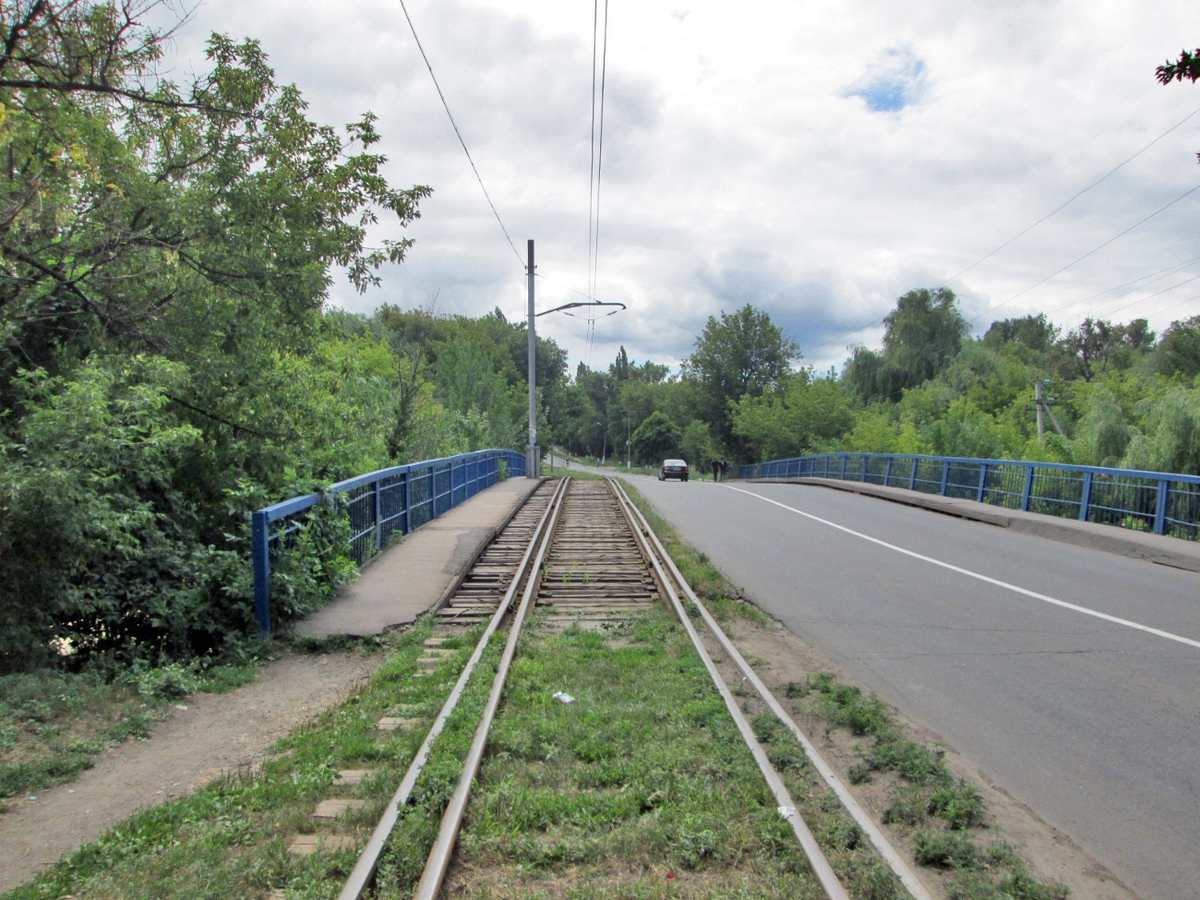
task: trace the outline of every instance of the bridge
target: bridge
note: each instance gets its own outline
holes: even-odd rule
[[[1200,879],[1200,802],[1200,542],[1168,536],[1195,526],[1181,514],[1196,486],[1159,476],[1135,486],[1137,509],[1114,516],[1111,501],[1098,504],[1104,515],[1075,512],[1063,518],[1029,512],[1032,500],[982,503],[970,493],[988,485],[988,469],[977,466],[971,489],[954,496],[955,477],[941,477],[942,491],[914,489],[917,465],[907,471],[903,488],[888,477],[842,480],[848,470],[870,475],[876,462],[842,463],[841,471],[742,470],[746,478],[725,484],[658,482],[651,477],[627,477],[691,545],[707,555],[750,599],[848,679],[866,686],[936,737],[987,784],[1023,805],[1103,865],[1095,896],[1169,900],[1195,895]],[[1096,470],[1087,478],[1093,502],[1101,496],[1114,477]],[[1131,529],[1101,523],[1150,522]],[[1064,472],[1056,477],[1084,479],[1087,473]],[[1026,485],[1038,484],[1035,475],[1020,474]]]

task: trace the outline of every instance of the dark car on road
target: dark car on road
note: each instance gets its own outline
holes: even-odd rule
[[[660,470],[658,478],[661,482],[671,478],[677,478],[685,482],[688,480],[689,474],[688,464],[683,460],[679,459],[668,459],[663,462]]]

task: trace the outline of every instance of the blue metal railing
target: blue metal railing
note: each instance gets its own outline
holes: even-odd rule
[[[1200,540],[1200,476],[1034,462],[888,454],[843,453],[785,459],[739,466],[739,476],[746,479],[809,477],[848,480],[906,489],[981,502],[1002,507],[1123,527],[1191,540]]]
[[[394,534],[408,534],[500,480],[501,465],[506,466],[508,476],[525,476],[526,462],[524,453],[508,450],[486,450],[380,470],[334,484],[324,493],[308,494],[258,510],[252,515],[252,551],[256,621],[260,633],[270,633],[271,557],[279,558],[288,550],[288,537],[300,529],[305,513],[322,501],[323,496],[336,496],[350,523],[349,555],[359,564],[380,550]]]

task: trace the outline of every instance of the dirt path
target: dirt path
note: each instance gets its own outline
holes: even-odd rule
[[[71,783],[12,800],[10,812],[0,817],[0,894],[28,881],[68,852],[94,839],[138,810],[196,790],[224,772],[255,763],[276,740],[346,698],[353,687],[384,660],[381,654],[370,657],[349,653],[315,656],[290,652],[260,669],[257,680],[225,695],[199,694],[186,699],[172,717],[158,725],[148,740],[129,741],[102,754],[94,766]]]

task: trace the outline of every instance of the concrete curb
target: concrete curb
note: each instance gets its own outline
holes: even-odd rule
[[[509,525],[531,496],[548,479],[544,476],[537,476],[535,488],[526,494],[524,499],[510,510],[501,522],[492,528],[482,540],[460,571],[446,587],[438,599],[424,614],[432,614],[443,608],[451,597],[459,590],[475,565],[486,550],[499,534]]]
[[[1200,573],[1200,543],[1159,535],[1133,531],[1112,526],[1008,509],[974,501],[943,497],[910,490],[865,483],[822,478],[765,478],[742,481],[746,484],[776,483],[815,486],[855,493],[1001,527],[1044,538],[1193,572]]]

